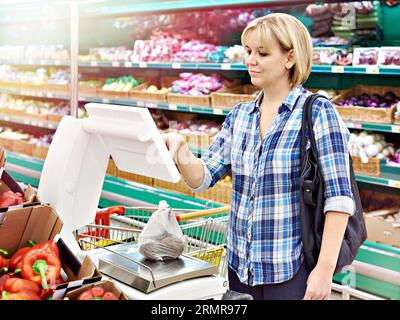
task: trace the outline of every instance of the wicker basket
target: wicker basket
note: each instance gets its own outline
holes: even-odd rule
[[[211,102],[210,95],[200,96],[196,96],[186,95],[175,93],[168,93],[167,96],[167,102],[170,104],[185,106],[207,107],[210,107]]]
[[[343,119],[343,120],[362,121],[369,122],[388,123],[392,123],[394,118],[394,114],[396,110],[396,104],[394,104],[389,108],[378,108],[368,107],[348,106],[344,107],[340,106],[336,108]],[[332,103],[336,103],[354,96],[358,96],[363,93],[384,95],[387,91],[391,91],[400,97],[400,87],[376,86],[372,86],[358,85],[353,88],[345,91],[336,97],[332,99]]]
[[[94,86],[96,85],[79,85],[78,87],[78,91],[80,94],[95,95],[98,93],[102,86],[100,85]]]
[[[34,147],[32,156],[35,158],[44,160],[46,159],[49,148],[48,147],[40,146],[35,145]]]
[[[116,98],[116,99],[120,98],[124,99],[129,97],[129,92],[124,92],[110,91],[104,90],[101,88],[96,92],[102,96],[107,97]]]
[[[207,200],[211,200],[215,202],[226,204],[230,204],[231,202],[232,185],[221,181],[218,181],[213,187],[206,190],[202,192],[195,194],[195,197],[200,199]]]
[[[360,157],[354,156],[352,156],[353,168],[355,173],[362,174],[364,174],[372,176],[380,176],[380,160],[377,158],[369,158],[369,159],[368,163],[364,163],[362,162]]]
[[[172,82],[178,79],[176,76],[162,76],[164,77],[154,79],[144,83],[133,89],[129,94],[130,98],[134,100],[150,102],[159,103],[167,103],[167,93],[159,93],[157,92],[153,93],[142,91],[153,85],[155,85],[160,88],[171,88]]]
[[[48,114],[47,116],[47,120],[50,121],[54,122],[59,123],[63,117],[62,115],[52,114]]]
[[[26,118],[36,120],[43,121],[47,121],[48,119],[48,118],[47,114],[30,113],[26,113],[26,112],[22,115]]]
[[[394,118],[393,123],[396,124],[400,124],[400,115],[399,115],[395,113],[394,116]],[[397,106],[397,108],[400,108],[400,101]]]
[[[108,164],[106,173],[108,174],[106,175],[113,176],[117,177],[118,173],[118,171],[115,163],[113,159],[110,157]]]
[[[14,152],[24,154],[29,156],[33,156],[35,145],[34,143],[29,143],[28,141],[22,140],[18,140],[18,139],[13,141],[13,150]]]
[[[194,196],[193,192],[187,187],[183,180],[183,178],[181,178],[179,182],[175,183],[167,182],[162,180],[156,179],[155,178],[152,185],[156,188],[164,189],[175,192],[190,196]]]
[[[153,178],[148,177],[127,172],[117,169],[117,177],[122,179],[131,181],[142,184],[150,186],[153,186]]]
[[[20,88],[21,86],[22,85],[18,82],[5,81],[1,80],[0,83],[0,87],[3,88]]]
[[[211,93],[211,103],[212,107],[227,108],[232,108],[236,105],[241,102],[246,102],[251,101],[256,99],[257,95],[260,91],[260,89],[252,85],[246,85],[230,88],[225,88],[221,90]]]
[[[68,92],[69,90],[69,84],[63,84],[65,85],[59,84],[46,84],[45,87],[46,90],[56,92]]]
[[[13,151],[14,139],[11,139],[0,137],[0,145],[4,147],[5,149],[9,151]]]

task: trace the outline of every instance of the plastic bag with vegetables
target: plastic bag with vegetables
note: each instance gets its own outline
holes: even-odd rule
[[[174,211],[169,206],[166,201],[160,201],[158,210],[153,213],[140,235],[138,241],[139,247],[139,251],[146,259],[153,260],[157,260],[161,261],[178,258],[183,253],[185,242],[183,234],[178,224]]]

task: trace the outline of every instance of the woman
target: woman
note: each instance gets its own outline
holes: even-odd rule
[[[318,98],[313,106],[312,116],[319,160],[324,179],[326,201],[324,205],[325,221],[322,245],[316,267],[310,273],[303,262],[299,208],[300,138],[302,109],[306,98],[310,93],[301,86],[309,77],[312,61],[312,43],[309,33],[302,23],[290,15],[279,13],[273,13],[255,20],[246,27],[242,34],[242,43],[248,54],[245,62],[253,84],[262,90],[255,101],[238,104],[227,116],[219,133],[201,159],[196,158],[190,151],[183,137],[178,134],[169,133],[164,135],[165,141],[186,183],[195,193],[211,187],[231,170],[232,174],[232,203],[227,243],[228,275],[231,290],[252,294],[254,299],[309,299],[320,300],[330,298],[332,278],[349,216],[353,214],[354,207],[349,178],[348,142],[349,132],[329,100]]]

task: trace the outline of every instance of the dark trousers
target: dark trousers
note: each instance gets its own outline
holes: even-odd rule
[[[251,286],[241,283],[235,272],[232,269],[228,268],[229,289],[235,291],[252,295],[254,300],[301,300],[305,294],[307,285],[306,284],[309,274],[307,270],[304,262],[303,262],[297,274],[291,279],[285,282],[274,284],[270,284]]]

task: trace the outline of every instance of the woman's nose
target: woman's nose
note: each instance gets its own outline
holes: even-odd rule
[[[257,64],[257,62],[253,54],[247,54],[247,55],[245,59],[245,64],[248,65],[253,65]]]

